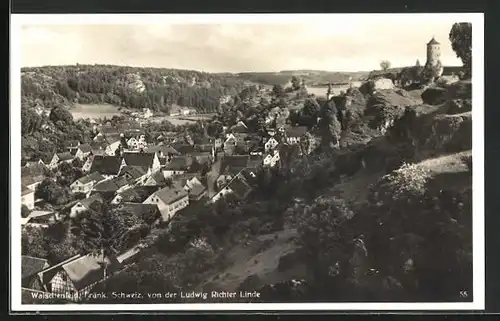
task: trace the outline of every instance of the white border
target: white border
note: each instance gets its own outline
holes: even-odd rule
[[[95,14],[89,15],[56,14],[38,15],[11,15],[11,30],[10,45],[11,51],[10,86],[11,90],[10,115],[11,134],[10,138],[11,176],[11,217],[11,310],[15,312],[38,311],[136,311],[140,310],[163,311],[225,310],[229,311],[256,310],[266,311],[287,310],[361,310],[367,311],[438,310],[484,310],[485,305],[484,200],[484,71],[484,15],[480,13],[441,14],[370,14],[370,16],[390,16],[391,22],[397,25],[398,21],[417,20],[422,23],[427,19],[431,20],[449,18],[456,22],[467,21],[473,23],[473,120],[473,198],[473,242],[474,246],[473,261],[473,288],[474,302],[458,303],[277,303],[230,304],[125,304],[103,305],[96,304],[74,305],[21,305],[21,274],[20,217],[16,212],[20,207],[20,166],[21,144],[20,95],[20,29],[22,25],[43,24],[47,25],[92,24],[155,24],[223,23],[275,23],[316,21],[324,19],[324,21],[345,19],[351,21],[358,16],[367,16],[356,14],[254,14],[150,15]]]

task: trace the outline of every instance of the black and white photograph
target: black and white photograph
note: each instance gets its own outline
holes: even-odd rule
[[[484,308],[484,279],[483,14],[299,14],[169,15],[12,15],[11,69],[11,309],[20,311],[245,310],[478,310]]]

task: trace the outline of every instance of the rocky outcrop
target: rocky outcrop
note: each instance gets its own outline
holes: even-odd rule
[[[423,92],[421,96],[423,101],[425,104],[436,105],[443,103],[445,100],[446,89],[441,87],[429,87]]]
[[[386,130],[392,126],[395,120],[402,116],[407,106],[412,106],[420,103],[420,101],[406,94],[404,90],[392,91],[394,90],[383,90],[385,91],[380,91],[371,96],[367,103],[365,115],[372,116],[369,126],[380,131],[384,135]]]
[[[459,81],[446,86],[438,87],[430,87],[425,90],[422,94],[422,99],[426,104],[437,105],[442,104],[450,100],[455,99],[472,99],[472,85],[470,81]]]
[[[394,89],[394,84],[392,80],[387,78],[380,78],[373,81],[373,88],[375,91],[384,90]]]
[[[458,76],[441,76],[435,81],[437,85],[442,86],[444,86],[451,85],[451,84],[459,82],[460,80]]]

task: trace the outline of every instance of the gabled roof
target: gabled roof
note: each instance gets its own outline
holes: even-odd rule
[[[250,155],[234,155],[230,156],[224,156],[224,157],[221,162],[221,174],[228,174],[235,175],[243,169],[247,167],[248,167],[250,159]]]
[[[22,274],[22,279],[33,276],[44,269],[48,263],[48,261],[44,259],[30,256],[22,256],[21,266]]]
[[[135,186],[120,193],[119,192],[119,196],[121,197],[122,202],[142,203],[143,202],[151,195],[160,189],[156,186]]]
[[[243,199],[247,197],[253,189],[244,180],[238,176],[233,179],[229,183],[227,186],[231,189],[238,198]]]
[[[194,146],[190,145],[191,144],[179,143],[174,143],[170,145],[182,155],[186,155],[192,153],[194,150]]]
[[[84,153],[90,153],[92,150],[91,146],[89,144],[85,143],[86,144],[82,144],[78,146],[78,149],[82,151]]]
[[[78,202],[86,208],[88,209],[96,202],[101,202],[103,201],[101,196],[98,194],[93,194],[93,195]]]
[[[44,165],[40,164],[33,164],[33,165],[21,167],[21,176],[41,177],[43,177],[45,173],[46,168]]]
[[[103,125],[99,127],[98,132],[104,134],[110,134],[119,133],[119,129],[113,126],[105,125]]]
[[[21,187],[21,194],[22,196],[32,193],[33,193],[35,192],[26,186],[27,185],[22,184]]]
[[[70,279],[77,290],[80,290],[103,279],[104,273],[104,262],[107,266],[107,273],[109,274],[117,271],[121,268],[121,264],[117,261],[115,257],[110,258],[108,257],[103,261],[98,255],[94,256],[89,254],[76,259],[63,265],[62,268],[67,274]]]
[[[120,169],[122,160],[119,156],[96,155],[93,160],[90,171],[93,172],[97,172],[103,175],[117,175]]]
[[[105,179],[102,175],[97,172],[93,172],[89,174],[85,176],[84,176],[77,180],[79,183],[83,184],[87,184],[93,181],[95,182],[99,182]]]
[[[163,188],[155,193],[158,198],[162,200],[165,204],[170,204],[184,197],[188,196],[188,194],[182,187],[173,185],[175,186],[171,187],[167,187]]]
[[[153,164],[153,162],[155,155],[154,153],[129,153],[127,152],[123,154],[123,159],[124,159],[127,166],[134,166],[151,167]]]
[[[204,186],[199,184],[194,184],[188,191],[189,196],[193,196],[196,198],[197,198],[204,193],[208,189]]]
[[[167,181],[161,170],[158,170],[151,174],[151,178],[159,185],[163,185],[167,183]]]
[[[128,184],[128,183],[125,177],[122,176],[111,179],[102,181],[93,187],[93,191],[98,192],[115,192],[122,187]]]
[[[196,152],[211,152],[214,146],[212,145],[214,144],[197,144],[199,145],[195,145],[194,148]]]
[[[178,157],[173,157],[170,162],[164,167],[164,170],[188,170],[189,168],[192,164],[192,158],[184,156],[176,156]]]
[[[111,144],[116,142],[120,142],[121,141],[121,137],[120,134],[116,133],[117,134],[106,134],[105,137],[105,141],[107,144]]]
[[[156,153],[160,152],[165,155],[180,155],[180,153],[172,147],[168,145],[155,145],[157,146],[150,147],[146,149],[146,152],[149,153]]]
[[[56,154],[59,160],[60,161],[64,161],[69,160],[74,158],[72,154],[69,152],[65,152],[61,153],[58,153]]]
[[[119,176],[125,175],[129,176],[132,179],[137,179],[145,175],[148,171],[148,167],[138,166],[124,166],[120,171]]]

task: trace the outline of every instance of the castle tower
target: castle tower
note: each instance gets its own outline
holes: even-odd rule
[[[440,51],[440,43],[436,41],[434,37],[427,43],[427,60],[426,64],[432,65],[436,65],[439,61],[441,52]]]
[[[440,43],[433,37],[427,44],[427,60],[425,66],[429,68],[430,67],[438,67],[439,69],[436,76],[438,77],[442,75],[443,71],[443,69],[442,65],[440,61],[440,57],[441,53],[440,48]]]

